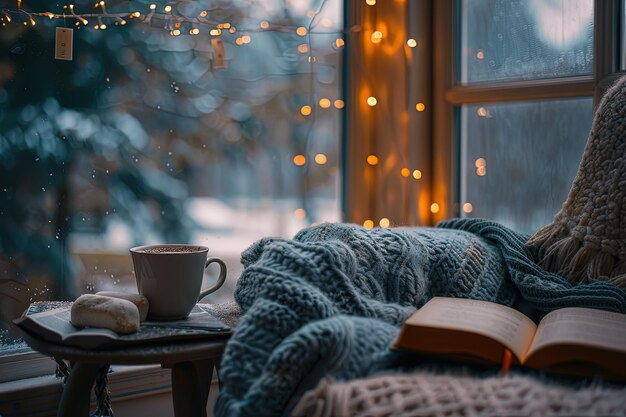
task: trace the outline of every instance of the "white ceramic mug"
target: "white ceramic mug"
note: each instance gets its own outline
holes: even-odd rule
[[[225,264],[220,258],[213,258],[207,259],[209,248],[204,246],[179,244],[163,244],[159,245],[148,245],[131,248],[130,251],[134,267],[138,291],[148,299],[149,303],[148,319],[157,320],[175,320],[187,317],[197,302],[204,297],[220,288],[225,281],[227,269]],[[202,282],[205,269],[214,262],[220,265],[220,272],[217,282],[207,289],[201,290]]]

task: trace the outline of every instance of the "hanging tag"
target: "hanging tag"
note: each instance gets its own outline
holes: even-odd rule
[[[55,45],[55,59],[60,60],[72,60],[73,58],[72,50],[73,42],[73,29],[69,28],[58,27],[56,28]]]
[[[211,43],[213,50],[212,68],[217,69],[223,69],[227,67],[226,61],[225,48],[223,40],[219,39],[211,39]]]

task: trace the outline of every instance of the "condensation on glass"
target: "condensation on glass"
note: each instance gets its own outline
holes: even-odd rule
[[[593,0],[459,0],[461,16],[459,76],[459,81],[463,84],[481,82],[531,80],[537,79],[587,75],[592,74],[593,52]]]
[[[338,182],[340,123],[344,99],[341,95],[342,1],[306,0],[288,4],[275,0],[261,2],[231,1],[216,6],[213,1],[172,2],[172,15],[207,16],[208,25],[153,18],[151,26],[132,19],[123,25],[108,21],[106,30],[94,30],[95,17],[88,27],[74,30],[74,59],[70,62],[54,61],[54,28],[60,22],[39,19],[36,26],[23,27],[18,15],[2,32],[0,57],[0,160],[0,354],[17,346],[7,331],[9,324],[31,301],[65,299],[100,290],[132,290],[135,285],[128,249],[134,245],[156,243],[194,243],[210,246],[210,255],[225,259],[229,269],[227,285],[206,300],[216,302],[231,299],[233,286],[241,271],[240,253],[262,236],[290,236],[314,222],[339,221]],[[107,11],[149,13],[149,2],[113,2]],[[93,13],[93,2],[77,1],[76,13]],[[225,60],[216,59],[217,40],[225,42]],[[23,2],[22,8],[57,6]],[[215,270],[207,273],[207,284],[217,275]]]
[[[579,165],[591,126],[593,111],[591,98],[539,101],[498,104],[465,105],[461,107],[461,185],[460,206],[462,216],[488,218],[504,224],[520,232],[532,233],[552,220],[566,198]]]

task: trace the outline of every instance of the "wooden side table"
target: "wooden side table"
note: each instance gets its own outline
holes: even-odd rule
[[[34,349],[46,355],[67,360],[73,363],[70,373],[64,388],[58,410],[58,417],[72,417],[89,416],[90,396],[96,377],[104,366],[107,371],[109,365],[127,365],[160,364],[163,368],[171,368],[173,404],[176,417],[206,417],[206,408],[214,366],[219,379],[219,364],[229,335],[218,338],[206,338],[142,344],[108,349],[90,350],[48,342],[18,327],[17,328],[24,340]]]

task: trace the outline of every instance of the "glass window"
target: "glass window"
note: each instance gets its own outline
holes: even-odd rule
[[[593,0],[461,0],[460,65],[460,82],[464,84],[478,82],[527,80],[591,74],[593,59]]]
[[[231,299],[234,283],[241,272],[240,253],[255,240],[268,235],[291,237],[297,230],[314,222],[339,221],[338,179],[340,121],[343,104],[340,85],[341,1],[305,0],[286,4],[278,1],[217,3],[206,1],[172,3],[168,11],[162,2],[150,15],[150,1],[114,2],[107,7],[106,13],[141,12],[140,18],[89,17],[87,26],[72,19],[52,19],[34,16],[36,26],[32,26],[27,13],[7,10],[11,18],[0,36],[0,269],[0,354],[17,346],[7,330],[9,321],[17,316],[34,300],[74,299],[78,294],[103,290],[132,290],[135,285],[128,249],[134,245],[154,243],[194,243],[210,246],[210,255],[224,258],[229,268],[227,287],[211,295],[210,302]],[[54,60],[55,26],[73,26],[73,61]],[[21,3],[23,11],[64,13],[57,3],[34,1]],[[105,12],[91,1],[76,1],[74,12],[88,14]]]
[[[566,198],[579,165],[592,122],[593,111],[591,98],[539,101],[499,104],[465,105],[461,109],[461,214],[467,217],[489,218],[507,225],[518,231],[531,233],[552,220]]]

